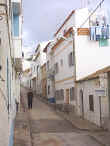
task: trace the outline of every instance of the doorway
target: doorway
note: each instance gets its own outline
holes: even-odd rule
[[[81,117],[84,118],[84,102],[83,99],[84,101],[83,96],[83,92],[81,88],[80,93],[80,107]]]
[[[69,89],[66,89],[66,104],[69,104]]]
[[[102,126],[102,114],[101,107],[102,109],[101,102],[101,96],[99,96],[99,101],[100,113],[100,126]]]

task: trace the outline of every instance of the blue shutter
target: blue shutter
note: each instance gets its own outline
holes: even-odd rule
[[[17,15],[13,15],[13,35],[16,37],[20,36],[19,35],[19,16]]]

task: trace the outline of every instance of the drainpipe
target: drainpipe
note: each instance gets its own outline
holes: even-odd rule
[[[74,57],[73,55],[74,63],[73,69],[74,71],[74,86],[75,84],[74,89],[74,96],[76,101],[75,114],[77,111],[77,90],[76,77],[76,57],[75,44],[75,34],[76,30],[73,29],[73,53]]]

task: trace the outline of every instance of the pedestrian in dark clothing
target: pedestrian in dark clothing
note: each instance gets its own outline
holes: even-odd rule
[[[33,96],[33,92],[31,91],[29,91],[27,95],[28,99],[28,109],[32,109]]]

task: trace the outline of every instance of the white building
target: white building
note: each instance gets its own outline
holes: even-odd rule
[[[30,88],[30,83],[31,69],[29,68],[23,71],[21,83],[24,87],[29,88]]]
[[[47,54],[47,72],[49,77],[47,81],[47,88],[48,98],[52,98],[49,100],[51,100],[54,98],[56,98],[56,102],[59,103],[73,104],[76,105],[75,98],[75,89],[76,71],[75,50],[75,45],[76,37],[73,41],[73,36],[76,30],[80,28],[82,23],[87,19],[88,15],[89,14],[88,9],[84,8],[85,9],[80,9],[72,11],[72,12],[67,18],[55,34],[54,37],[54,41],[50,42],[46,48],[44,50]],[[89,27],[89,21],[87,21],[83,26],[84,29]],[[51,75],[53,71],[54,76],[52,80],[52,78],[50,78],[50,73]]]
[[[53,45],[52,42],[49,42],[44,49],[44,52],[46,52],[46,59],[47,57],[46,67],[47,81],[47,97],[50,102],[55,102],[55,76],[54,78],[55,74],[54,61],[53,53],[52,50],[51,51]]]
[[[110,66],[108,67],[107,67],[97,71],[94,73],[84,78],[77,81],[77,111],[78,115],[85,119],[86,119],[95,124],[102,127],[107,128],[109,127],[110,128],[109,120],[110,116]]]
[[[43,47],[42,43],[39,43],[37,46],[36,50],[35,51],[35,55],[34,53],[31,66],[32,76],[31,74],[31,79],[32,87],[31,88],[37,93],[35,94],[41,95],[42,93],[42,78],[41,71],[41,67],[46,61],[46,55],[43,51],[44,45]]]
[[[1,83],[0,90],[0,97],[1,101],[0,112],[0,130],[1,128],[0,135],[0,145],[7,146],[12,146],[13,142],[14,118],[15,120],[16,110],[16,102],[19,102],[20,100],[20,80],[19,76],[21,71],[22,71],[22,66],[21,61],[22,57],[22,53],[21,51],[22,47],[21,42],[19,46],[15,42],[14,37],[15,39],[14,32],[14,27],[17,32],[18,29],[21,30],[21,27],[22,21],[19,21],[19,24],[21,25],[15,25],[18,24],[18,19],[15,22],[14,19],[14,13],[17,17],[18,14],[21,19],[22,17],[22,13],[21,0],[13,1],[9,1],[1,0],[0,3],[0,49],[0,64],[1,68],[0,73],[0,85]],[[18,38],[18,42],[21,37],[21,33],[18,34],[20,34],[20,38]],[[18,51],[20,52],[18,54],[17,50]]]

